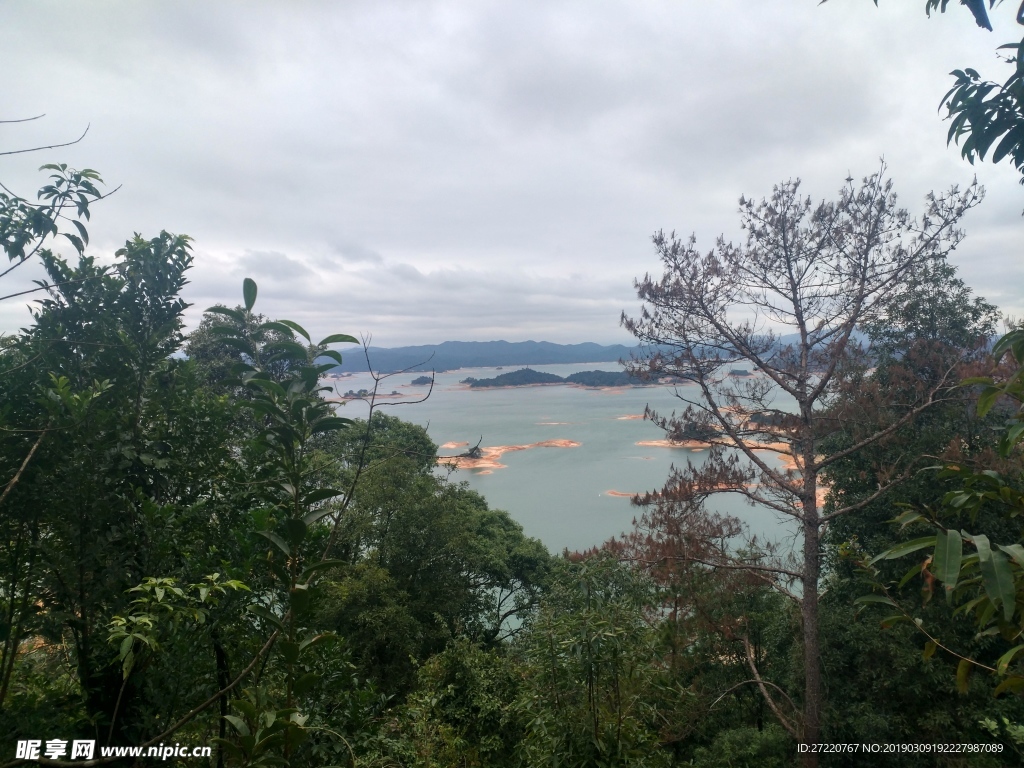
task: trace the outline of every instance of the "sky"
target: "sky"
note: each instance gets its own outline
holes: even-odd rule
[[[0,127],[0,151],[66,141],[90,128],[74,147],[0,158],[0,181],[25,197],[41,186],[44,161],[96,168],[117,193],[95,207],[89,252],[109,256],[135,232],[152,237],[162,229],[194,237],[195,265],[185,292],[190,327],[212,303],[240,304],[243,277],[258,281],[258,311],[304,323],[316,335],[350,332],[383,347],[465,340],[631,343],[618,318],[638,310],[633,280],[661,269],[650,235],[660,229],[696,234],[698,247],[710,248],[718,235],[739,240],[738,199],[768,196],[774,184],[798,177],[813,199],[833,199],[849,174],[858,179],[876,171],[883,156],[903,206],[920,213],[926,192],[980,180],[988,198],[962,222],[968,237],[951,258],[968,285],[1010,314],[1024,315],[1024,188],[1009,163],[969,165],[946,141],[947,124],[938,109],[953,69],[972,65],[992,80],[1008,76],[994,49],[1021,36],[1008,1],[991,12],[995,33],[980,30],[959,3],[928,19],[921,1],[818,0],[472,0],[261,1],[9,0],[0,4],[0,44],[6,69],[0,120],[46,114],[38,121]],[[0,330],[11,331],[30,322],[25,300],[0,305]],[[34,266],[3,282],[4,294],[29,284]]]

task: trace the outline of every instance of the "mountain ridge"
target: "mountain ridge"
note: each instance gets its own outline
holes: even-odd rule
[[[485,342],[446,341],[435,345],[419,345],[391,348],[369,347],[370,363],[375,370],[386,373],[405,370],[416,371],[444,371],[464,368],[530,365],[618,362],[639,349],[619,344],[603,345],[592,342],[572,344],[559,344],[543,341],[510,342],[500,340]],[[343,363],[333,369],[340,372],[364,372],[368,370],[366,358],[359,350],[343,351]]]

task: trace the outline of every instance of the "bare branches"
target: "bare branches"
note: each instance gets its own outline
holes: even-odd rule
[[[0,124],[14,124],[34,121],[46,116],[44,112],[40,114],[32,117],[18,119],[6,120],[0,120]]]
[[[652,238],[665,270],[659,280],[648,275],[634,284],[643,306],[638,318],[622,317],[623,325],[639,339],[647,354],[628,365],[630,373],[649,379],[670,378],[696,386],[675,391],[687,408],[666,418],[647,412],[677,445],[688,439],[712,449],[701,466],[675,469],[662,490],[637,500],[655,508],[641,519],[647,537],[636,534],[631,543],[665,557],[737,574],[744,572],[799,602],[803,627],[805,691],[801,735],[811,742],[818,739],[821,710],[818,610],[822,531],[830,520],[865,507],[906,477],[887,467],[876,491],[823,517],[824,490],[819,473],[876,443],[889,440],[944,397],[959,361],[949,362],[903,387],[908,403],[881,402],[886,393],[876,390],[878,420],[851,425],[835,402],[842,396],[855,406],[871,364],[855,335],[865,325],[883,321],[914,274],[941,262],[963,239],[957,223],[984,195],[978,184],[927,197],[925,213],[917,220],[899,206],[883,165],[858,185],[849,177],[835,200],[815,204],[799,193],[799,180],[777,184],[768,200],[740,199],[740,219],[747,241],[738,245],[720,238],[708,252],[698,252],[695,242],[659,231]],[[747,550],[733,543],[745,529],[703,508],[708,498],[723,492],[733,492],[794,522],[792,566],[752,546]],[[746,645],[753,676],[780,722],[795,737],[798,729],[772,701]],[[819,456],[823,438],[841,429],[847,442]],[[803,585],[799,597],[788,589],[787,578]]]
[[[378,394],[381,383],[390,377],[408,372],[424,364],[420,363],[405,369],[387,374],[381,374],[373,370],[369,352],[370,337],[362,338],[363,352],[374,386],[368,398],[362,398],[369,406],[365,431],[361,443],[355,471],[345,495],[340,509],[332,513],[333,524],[320,560],[326,560],[335,542],[342,523],[353,498],[355,490],[367,466],[366,454],[370,444],[373,412],[380,405],[416,404],[425,401],[432,392],[434,384],[434,371],[431,372],[431,383],[427,394],[421,398],[393,403],[378,403]]]
[[[88,124],[86,128],[80,136],[72,141],[50,145],[45,145],[29,148],[17,150],[12,150],[0,152],[0,156],[23,154],[51,149],[60,148],[74,145],[82,141],[90,129],[91,124]],[[24,122],[37,119],[44,115],[40,115],[35,117],[21,120],[1,121],[0,122],[11,123]]]
[[[15,474],[7,484],[0,498],[0,504],[1,506],[7,497],[19,481],[23,473],[49,430],[43,429],[27,454]]]
[[[770,708],[780,723],[795,740],[801,740],[800,730],[794,722],[784,715],[768,691],[766,687],[770,685],[782,694],[795,712],[799,712],[788,695],[777,686],[766,682],[761,678],[755,662],[751,645],[748,638],[742,637],[746,659],[758,687]]]

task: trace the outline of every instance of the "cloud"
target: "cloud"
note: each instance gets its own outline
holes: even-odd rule
[[[0,128],[0,148],[71,138],[92,122],[86,142],[51,155],[6,157],[1,180],[28,195],[39,185],[38,164],[54,159],[97,168],[122,191],[96,209],[90,229],[95,249],[110,253],[135,231],[151,236],[162,228],[195,236],[197,260],[189,295],[202,306],[236,297],[243,272],[258,278],[264,300],[286,317],[300,313],[313,325],[371,330],[394,343],[451,338],[619,339],[618,312],[633,302],[631,280],[658,267],[648,236],[660,228],[696,233],[702,245],[738,236],[737,199],[769,195],[773,183],[799,176],[813,198],[832,197],[846,175],[870,174],[884,154],[906,207],[919,210],[924,193],[979,175],[990,197],[965,223],[969,237],[955,257],[967,282],[1019,315],[1024,309],[1017,283],[1022,201],[1015,171],[1006,165],[968,167],[945,142],[946,126],[935,111],[953,68],[992,62],[989,77],[1004,77],[992,55],[996,37],[978,32],[962,8],[927,19],[918,5],[727,0],[711,3],[550,0],[460,2],[447,0],[264,3],[119,0],[89,7],[45,0],[0,6],[5,58],[18,74],[7,79],[4,118],[48,112],[46,121]],[[1008,5],[992,13],[998,35],[1016,28]],[[0,322],[10,329],[28,321],[23,314],[2,308]]]
[[[234,270],[236,274],[255,277],[266,277],[278,282],[304,282],[316,278],[315,273],[303,263],[280,252],[274,251],[246,251],[237,261],[237,265]]]
[[[382,264],[383,260],[382,256],[374,250],[358,244],[335,244],[331,250],[333,255],[335,255],[345,262],[352,264]]]

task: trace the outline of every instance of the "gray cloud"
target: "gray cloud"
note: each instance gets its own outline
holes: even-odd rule
[[[774,0],[703,3],[560,0],[467,3],[444,1],[216,3],[119,0],[86,6],[46,1],[0,6],[0,41],[14,74],[6,80],[4,118],[49,112],[44,122],[0,128],[0,148],[61,140],[93,123],[87,141],[51,156],[5,158],[1,180],[27,193],[39,185],[35,167],[51,158],[98,168],[123,190],[96,210],[91,229],[96,250],[110,253],[133,232],[179,231],[196,237],[196,265],[187,294],[197,307],[238,300],[243,272],[259,280],[261,309],[329,330],[368,331],[391,344],[461,339],[624,340],[617,315],[633,305],[632,278],[658,268],[648,237],[658,228],[694,231],[706,246],[720,233],[737,237],[737,198],[770,194],[772,184],[799,175],[813,198],[832,196],[846,175],[870,174],[884,154],[906,206],[919,209],[924,193],[978,176],[989,189],[988,201],[965,221],[969,237],[955,257],[967,282],[1011,312],[1024,313],[1019,256],[1024,199],[1009,166],[967,166],[945,142],[946,126],[935,111],[954,67],[992,62],[991,77],[1002,77],[991,51],[1013,26],[1010,7],[995,10],[996,35],[979,32],[963,8],[927,20],[918,4],[808,3]],[[3,306],[0,321],[6,329],[26,323],[24,309]]]

